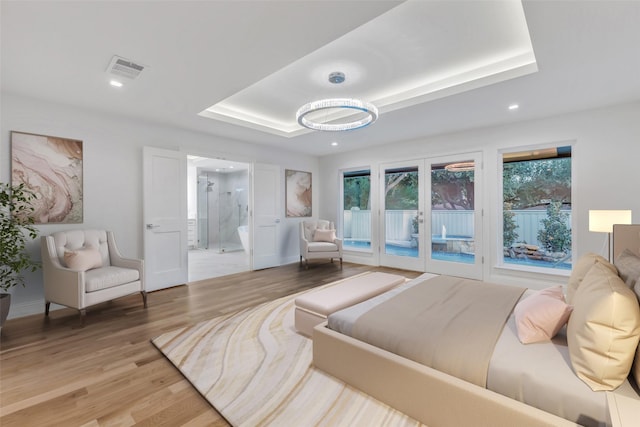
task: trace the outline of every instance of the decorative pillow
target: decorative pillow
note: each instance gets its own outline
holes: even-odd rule
[[[629,375],[640,337],[640,310],[638,300],[633,292],[605,265],[598,262],[590,269],[575,293],[573,302],[574,310],[568,321],[567,332],[568,347],[571,363],[576,375],[595,391],[612,390],[619,386]]]
[[[573,296],[587,273],[595,263],[599,262],[606,266],[615,274],[617,274],[616,268],[604,258],[602,256],[592,253],[587,253],[578,259],[572,270],[567,286],[567,296],[566,300],[568,304],[573,304]]]
[[[626,283],[629,288],[633,289],[640,275],[640,258],[629,249],[625,249],[615,260],[615,265],[622,280]]]
[[[316,229],[313,236],[313,240],[316,242],[329,242],[333,243],[336,238],[336,230],[332,229],[323,230],[319,229]]]
[[[563,293],[562,286],[558,285],[553,287],[541,290],[521,300],[515,307],[514,312],[518,336],[521,342],[524,344],[547,341],[554,337],[558,332],[567,322],[572,311],[572,307],[566,304]]]
[[[65,251],[64,256],[64,261],[67,267],[76,271],[85,271],[90,269],[102,267],[102,258],[98,249],[92,248],[86,248],[73,251]]]

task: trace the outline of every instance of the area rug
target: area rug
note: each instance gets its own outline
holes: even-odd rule
[[[296,297],[311,290],[285,297],[230,315],[217,318],[173,331],[154,338],[152,342],[232,426],[423,426],[419,422],[328,375],[312,366],[312,341],[297,333],[294,328],[294,301]],[[322,286],[327,287],[342,282],[338,281]]]

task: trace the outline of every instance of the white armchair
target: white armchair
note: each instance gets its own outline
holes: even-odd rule
[[[118,249],[112,231],[100,230],[71,230],[54,233],[48,236],[43,236],[41,245],[45,300],[45,315],[49,315],[50,303],[54,303],[78,309],[81,315],[81,322],[84,323],[87,307],[138,292],[142,294],[144,308],[148,307],[144,278],[144,265],[143,260],[123,258]]]
[[[307,220],[300,222],[300,263],[302,266],[302,260],[305,259],[305,268],[308,268],[308,260],[315,259],[330,258],[332,263],[334,258],[339,258],[342,267],[342,240],[337,238],[335,234],[335,228],[333,222],[325,220]]]

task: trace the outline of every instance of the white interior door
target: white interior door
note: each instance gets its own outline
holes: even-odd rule
[[[275,165],[259,164],[254,164],[252,177],[253,189],[253,226],[250,235],[250,242],[252,249],[252,265],[254,270],[272,267],[280,265],[279,240],[281,215],[284,209],[281,203],[281,186],[280,167]]]
[[[187,283],[188,279],[187,211],[187,193],[186,155],[181,152],[150,147],[143,147],[143,199],[145,278],[147,292]]]

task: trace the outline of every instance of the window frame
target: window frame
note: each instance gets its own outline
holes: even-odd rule
[[[570,147],[571,153],[569,157],[571,161],[571,217],[570,221],[571,229],[571,257],[566,261],[575,264],[577,243],[577,215],[578,209],[576,197],[577,192],[576,187],[576,141],[561,141],[552,143],[536,144],[521,146],[517,146],[499,149],[497,155],[497,197],[496,240],[495,238],[496,246],[494,268],[498,270],[503,270],[515,272],[542,274],[550,276],[559,276],[568,277],[571,273],[572,269],[550,268],[539,266],[519,265],[515,263],[507,263],[504,259],[504,240],[503,236],[504,224],[504,156],[505,154],[565,147]]]

